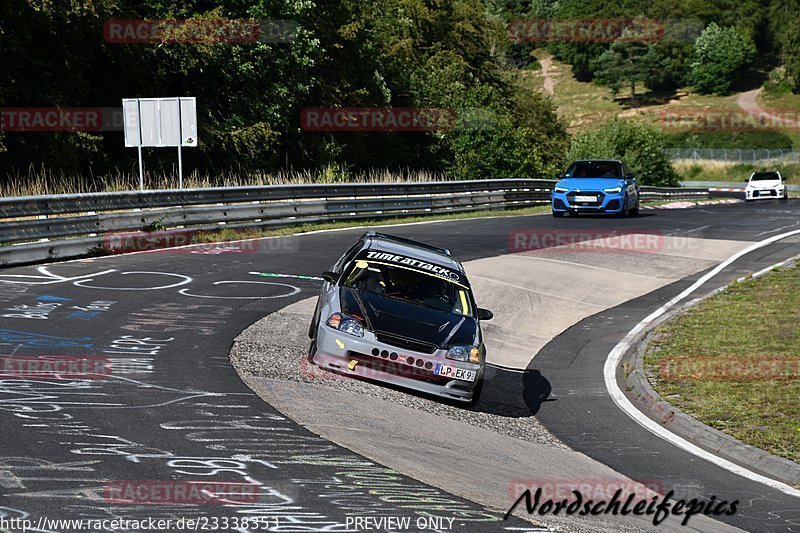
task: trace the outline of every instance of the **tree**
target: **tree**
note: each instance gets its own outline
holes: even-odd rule
[[[653,45],[645,42],[630,40],[627,33],[623,31],[622,38],[614,42],[609,49],[596,60],[594,66],[594,76],[598,83],[609,87],[616,95],[624,84],[629,84],[631,92],[631,103],[635,107],[636,86],[637,82],[646,82],[653,78],[657,63]]]
[[[728,94],[731,86],[754,60],[757,53],[752,41],[742,35],[733,27],[723,28],[712,22],[695,41],[695,50],[691,65],[690,80],[696,90],[702,93]]]
[[[782,52],[787,78],[792,86],[793,92],[800,93],[800,15],[796,15],[786,26],[786,32]]]

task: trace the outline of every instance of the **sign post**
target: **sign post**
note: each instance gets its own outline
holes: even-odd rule
[[[122,100],[123,107],[125,147],[137,147],[139,158],[139,172],[140,190],[144,190],[142,147],[178,147],[178,157],[179,188],[183,189],[182,146],[197,147],[196,99],[192,97],[181,97],[179,98],[143,98]]]

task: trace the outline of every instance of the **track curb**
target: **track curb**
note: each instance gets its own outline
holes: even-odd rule
[[[626,394],[641,412],[690,442],[725,459],[754,470],[768,477],[795,487],[800,486],[800,465],[788,459],[780,457],[745,443],[723,432],[706,425],[686,414],[662,398],[651,386],[643,362],[643,356],[657,327],[707,299],[725,290],[731,283],[677,307],[666,313],[634,339],[621,361],[626,377],[624,381]],[[770,267],[753,276],[758,277],[769,272],[774,267]],[[796,257],[780,263],[784,265],[799,259]]]

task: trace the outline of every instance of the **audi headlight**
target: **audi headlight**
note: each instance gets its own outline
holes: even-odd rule
[[[330,327],[351,335],[359,337],[364,337],[364,328],[359,320],[351,316],[339,313],[334,313],[329,318],[326,323]]]
[[[447,352],[445,356],[449,359],[458,361],[474,363],[480,363],[480,351],[478,347],[472,346],[467,346],[457,345],[451,347]]]
[[[564,193],[568,192],[569,189],[568,188],[556,186],[554,189],[555,192],[560,193]]]
[[[606,193],[620,193],[622,190],[622,188],[618,186],[619,187],[610,188],[606,188],[602,190]]]

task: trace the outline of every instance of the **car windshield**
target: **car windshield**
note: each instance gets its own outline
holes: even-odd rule
[[[621,178],[619,164],[612,162],[577,162],[572,164],[566,172],[565,177],[570,178]]]
[[[772,180],[778,180],[780,175],[776,172],[756,172],[751,176],[751,181]]]
[[[366,260],[355,260],[345,279],[343,286],[407,302],[448,313],[453,313],[472,317],[472,305],[469,291],[459,284],[439,276],[400,266],[394,266]]]

